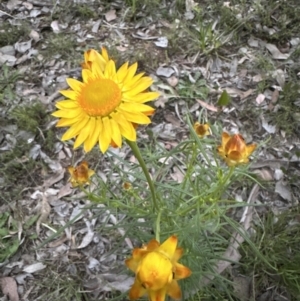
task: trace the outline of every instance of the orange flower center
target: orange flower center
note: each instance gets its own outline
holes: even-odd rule
[[[99,78],[95,80],[86,84],[83,88],[80,94],[79,103],[82,108],[89,116],[96,117],[102,117],[107,116],[117,108],[121,101],[121,91],[118,85],[113,81],[109,79]]]

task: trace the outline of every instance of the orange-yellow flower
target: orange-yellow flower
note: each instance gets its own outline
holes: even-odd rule
[[[198,122],[196,122],[193,126],[194,129],[197,135],[201,138],[203,138],[205,136],[210,134],[209,127],[209,125],[207,124],[201,124]]]
[[[90,184],[90,177],[96,173],[92,170],[88,168],[88,163],[85,161],[83,161],[75,168],[71,166],[68,167],[68,170],[71,176],[70,181],[73,187],[81,186],[82,185],[86,184]]]
[[[144,76],[144,73],[136,74],[137,68],[137,62],[129,66],[128,62],[124,64],[117,70],[114,61],[109,58],[107,51],[103,48],[101,54],[94,50],[85,51],[84,57],[85,61],[82,65],[82,82],[71,78],[67,78],[67,82],[71,89],[59,92],[67,98],[57,102],[56,107],[59,109],[51,115],[60,118],[56,127],[69,127],[62,137],[63,141],[75,138],[74,149],[84,144],[84,150],[88,152],[98,143],[101,150],[104,154],[110,145],[118,147],[122,147],[122,136],[131,141],[136,141],[136,130],[133,124],[148,124],[152,121],[147,117],[154,113],[154,109],[144,103],[155,99],[160,95],[156,92],[147,92],[153,81],[150,77]]]
[[[144,295],[148,295],[150,301],[164,301],[167,294],[174,299],[181,299],[181,289],[176,281],[190,276],[192,270],[177,262],[181,257],[183,253],[183,248],[177,248],[177,237],[173,235],[160,245],[160,243],[154,239],[153,239],[146,245],[141,248],[135,248],[132,253],[132,257],[125,261],[127,267],[135,273],[135,281],[129,292],[129,298],[134,301]]]
[[[122,185],[122,186],[124,190],[128,190],[132,189],[132,184],[128,182],[124,182]]]
[[[233,166],[244,163],[248,163],[249,161],[249,157],[253,152],[256,148],[257,145],[255,144],[246,145],[246,144],[241,134],[235,134],[231,136],[228,133],[224,132],[222,134],[222,144],[217,148],[218,152],[225,160],[228,166]]]

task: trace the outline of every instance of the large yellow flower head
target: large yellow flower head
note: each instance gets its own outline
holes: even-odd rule
[[[233,166],[244,163],[248,163],[249,161],[249,157],[253,152],[256,148],[256,144],[254,144],[246,145],[246,144],[241,134],[235,134],[231,136],[228,133],[224,132],[222,134],[222,143],[217,149],[221,157],[223,157],[226,162],[228,166]]]
[[[132,257],[126,260],[125,262],[128,268],[135,272],[135,281],[129,292],[129,296],[131,300],[135,300],[142,296],[148,294],[150,301],[164,301],[166,294],[175,299],[181,299],[181,291],[179,286],[177,280],[188,277],[191,273],[190,269],[177,262],[181,257],[183,253],[183,248],[177,248],[177,237],[173,235],[160,245],[158,241],[152,239],[148,244],[141,248],[137,248],[133,250]]]
[[[104,153],[110,145],[122,147],[122,136],[131,141],[136,141],[136,135],[135,124],[148,124],[151,122],[148,116],[154,114],[154,109],[144,103],[155,99],[160,95],[156,92],[147,92],[153,81],[150,77],[144,76],[144,73],[136,74],[137,68],[137,63],[130,65],[126,62],[117,70],[114,61],[110,59],[105,49],[103,49],[101,54],[94,50],[87,51],[84,55],[85,61],[82,65],[82,82],[68,77],[67,82],[71,89],[59,92],[67,98],[57,102],[56,107],[59,109],[51,115],[60,118],[56,127],[69,127],[62,137],[63,141],[71,139],[76,137],[74,148],[78,148],[82,143],[86,152],[90,151],[94,147],[96,143],[99,143],[100,150]]]

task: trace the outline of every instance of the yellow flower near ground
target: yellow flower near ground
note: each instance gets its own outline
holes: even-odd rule
[[[148,124],[152,121],[147,117],[154,113],[154,109],[144,103],[154,100],[159,96],[159,92],[148,92],[147,90],[153,82],[151,78],[146,76],[142,73],[136,74],[137,68],[137,62],[129,66],[128,62],[124,64],[117,70],[114,61],[109,58],[107,51],[103,48],[101,54],[94,50],[87,51],[84,55],[85,61],[82,65],[82,81],[70,78],[66,79],[71,90],[64,90],[59,92],[67,98],[57,102],[56,107],[59,109],[51,115],[60,118],[56,126],[59,127],[69,127],[62,137],[63,141],[75,138],[74,149],[84,144],[84,151],[89,152],[98,142],[101,152],[106,152],[109,146],[122,147],[122,137],[132,141],[136,141],[136,124]]]
[[[198,136],[198,137],[203,138],[205,136],[209,135],[210,133],[209,129],[209,125],[207,124],[201,124],[198,122],[196,122],[193,126],[193,127],[195,131]]]
[[[86,161],[82,161],[75,169],[73,166],[69,166],[68,169],[69,172],[71,176],[70,181],[73,187],[81,186],[86,184],[90,184],[90,177],[96,173],[92,170],[88,168],[88,164]]]
[[[124,182],[122,185],[122,186],[124,190],[128,190],[132,189],[132,184],[128,182]]]
[[[249,161],[249,157],[253,152],[256,148],[257,145],[255,144],[246,145],[246,144],[241,134],[235,134],[231,136],[228,133],[224,132],[222,134],[222,143],[217,149],[219,154],[226,162],[228,166],[233,166],[244,163],[248,163]]]
[[[132,253],[132,257],[125,261],[126,266],[135,273],[135,281],[129,292],[129,296],[130,300],[135,300],[147,294],[150,300],[151,301],[164,301],[167,294],[174,299],[181,299],[181,289],[176,281],[190,276],[192,270],[177,262],[182,256],[183,252],[183,248],[177,248],[177,237],[174,235],[161,244],[153,238],[148,244],[141,248],[135,248]]]

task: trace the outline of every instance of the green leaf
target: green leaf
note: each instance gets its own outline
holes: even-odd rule
[[[4,226],[6,223],[8,219],[9,215],[9,213],[5,212],[3,213],[1,213],[0,216],[0,227],[4,227]]]
[[[231,99],[229,95],[226,90],[224,90],[221,95],[218,101],[217,105],[222,106],[226,106],[230,103]]]
[[[19,242],[17,238],[13,240],[10,238],[8,239],[2,239],[0,242],[1,247],[0,252],[0,262],[2,262],[6,259],[14,255],[17,250],[18,250],[19,246]]]

